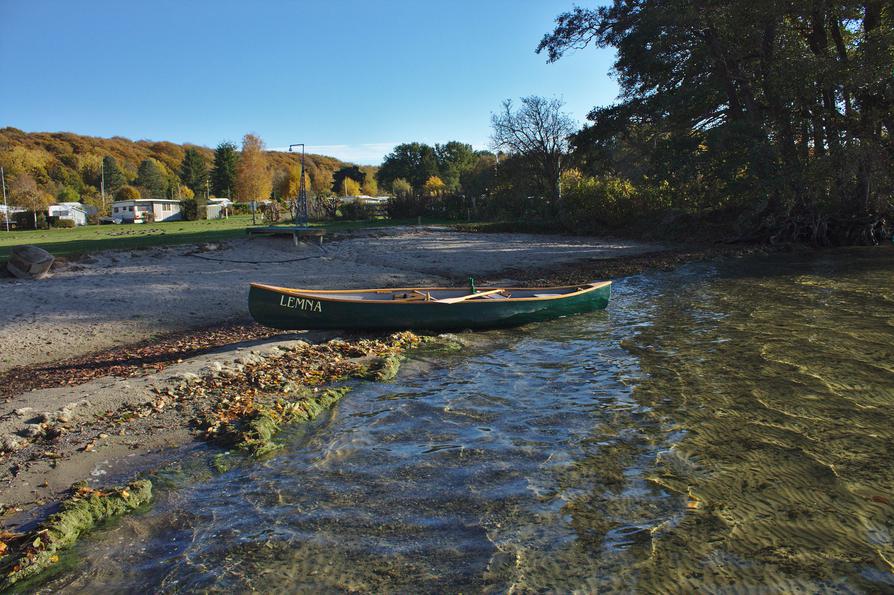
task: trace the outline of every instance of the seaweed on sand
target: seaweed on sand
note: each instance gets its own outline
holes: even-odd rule
[[[70,496],[61,502],[60,509],[44,521],[32,532],[25,534],[3,533],[0,538],[6,538],[10,541],[1,541],[0,553],[12,552],[0,559],[0,570],[3,574],[0,584],[0,589],[4,590],[21,581],[33,577],[59,561],[59,552],[72,546],[81,536],[108,519],[130,512],[148,503],[152,496],[152,483],[148,480],[137,480],[125,486],[104,490],[90,488],[84,483],[74,485]]]

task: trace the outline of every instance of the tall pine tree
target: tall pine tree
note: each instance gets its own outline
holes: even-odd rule
[[[213,168],[211,175],[211,182],[212,192],[217,196],[223,196],[230,197],[235,187],[237,167],[239,155],[237,147],[234,143],[228,142],[222,142],[217,147],[215,151]]]
[[[149,158],[142,161],[138,169],[138,174],[136,184],[148,190],[151,198],[162,199],[166,197],[168,185],[168,181],[166,178],[164,168],[159,162],[152,158]]]
[[[122,171],[118,166],[117,162],[114,157],[108,156],[103,158],[102,165],[104,180],[104,187],[106,192],[112,194],[127,183],[126,177]]]
[[[206,187],[206,183],[208,179],[208,172],[207,165],[201,155],[196,149],[191,147],[186,150],[181,166],[180,177],[183,183],[193,191],[197,197],[205,197]]]

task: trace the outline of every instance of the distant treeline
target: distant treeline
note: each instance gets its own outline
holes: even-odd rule
[[[107,139],[67,133],[27,133],[14,128],[2,128],[0,132],[0,166],[4,167],[10,204],[36,211],[55,201],[78,201],[102,208],[101,191],[104,187],[107,205],[116,198],[150,198],[189,199],[208,195],[246,201],[272,198],[277,200],[296,196],[300,182],[301,154],[264,150],[262,139],[250,134],[243,139],[242,148],[231,142],[222,142],[216,149],[161,141],[131,140],[119,136]],[[313,197],[326,197],[336,193],[364,189],[375,194],[375,168],[359,168],[327,156],[308,154],[305,159],[307,191]],[[356,188],[343,185],[346,171],[361,179]]]

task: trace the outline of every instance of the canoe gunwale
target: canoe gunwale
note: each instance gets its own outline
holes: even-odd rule
[[[338,294],[381,293],[444,290],[467,291],[467,288],[433,287],[390,288],[335,290],[318,290],[280,287],[259,283],[250,283],[251,287],[275,293],[328,302],[334,302],[354,304],[399,304],[436,305],[451,305],[541,301],[559,300],[585,294],[611,285],[612,281],[601,281],[569,286],[543,287],[514,287],[496,288],[482,287],[477,289],[482,292],[496,289],[510,291],[528,291],[568,289],[573,289],[577,291],[552,295],[531,297],[507,298],[498,301],[469,299],[452,303],[435,300],[428,301],[415,299],[369,300],[357,299],[338,299]]]

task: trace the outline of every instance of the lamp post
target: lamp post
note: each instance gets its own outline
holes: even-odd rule
[[[292,148],[300,146],[302,148],[300,180],[299,185],[299,190],[297,198],[294,204],[294,222],[306,226],[308,222],[307,198],[305,180],[305,143],[297,143],[295,144],[290,144],[288,150],[292,153]]]

